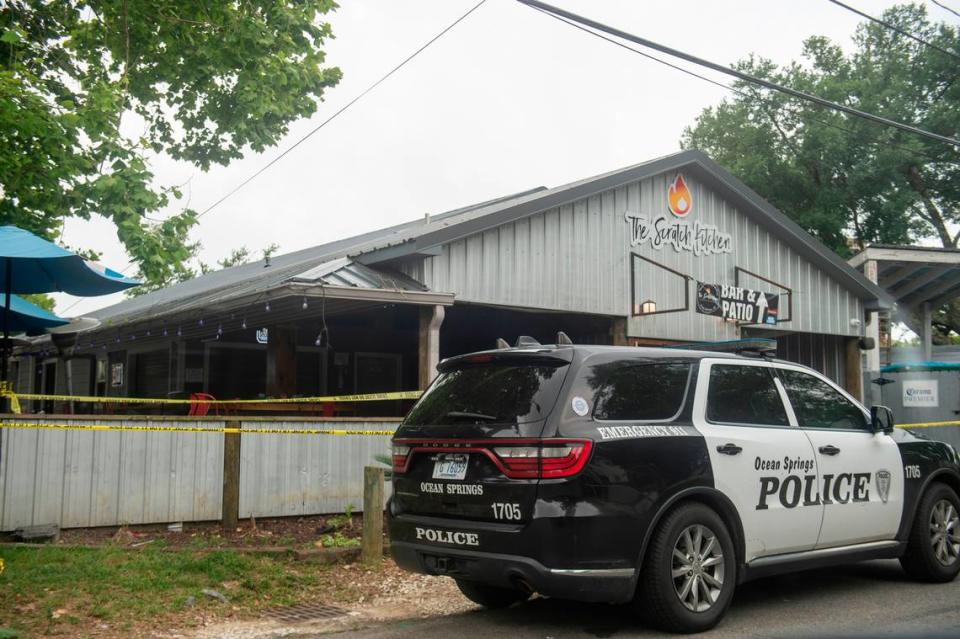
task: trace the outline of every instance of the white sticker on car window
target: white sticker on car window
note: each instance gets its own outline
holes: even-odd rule
[[[589,410],[589,406],[587,401],[583,397],[579,396],[575,396],[572,400],[571,405],[572,409],[576,414],[580,416],[584,416],[588,414]]]

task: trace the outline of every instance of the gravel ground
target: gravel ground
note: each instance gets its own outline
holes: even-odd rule
[[[280,623],[269,619],[223,623],[210,623],[190,633],[165,633],[156,636],[172,639],[274,639],[285,637],[312,636],[320,633],[358,629],[373,624],[440,617],[479,609],[463,596],[452,579],[407,573],[401,570],[391,561],[387,560],[378,568],[372,569],[361,564],[348,564],[337,567],[337,577],[351,591],[362,593],[352,601],[327,600],[301,603],[324,603],[338,606],[347,610],[349,614],[335,619],[293,624]]]

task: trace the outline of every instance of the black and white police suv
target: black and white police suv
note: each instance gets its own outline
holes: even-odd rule
[[[552,597],[613,603],[634,601],[639,612],[662,629],[687,632],[709,629],[723,617],[738,583],[763,575],[876,558],[898,558],[911,577],[932,582],[949,582],[960,572],[960,461],[953,447],[893,428],[890,410],[877,406],[871,413],[835,384],[809,368],[782,361],[723,353],[652,348],[537,344],[460,356],[441,362],[438,377],[407,416],[393,439],[393,494],[388,507],[393,556],[400,566],[411,571],[454,577],[465,596],[486,607],[504,607],[538,593]]]

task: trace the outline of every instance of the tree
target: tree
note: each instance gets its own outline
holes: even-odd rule
[[[148,291],[195,275],[189,263],[200,245],[187,239],[198,218],[195,211],[185,207],[177,213],[163,214],[182,194],[175,185],[156,185],[149,163],[150,155],[163,153],[206,170],[214,164],[225,165],[250,149],[258,153],[277,143],[295,120],[313,115],[326,89],[336,86],[342,74],[337,67],[324,67],[323,41],[332,36],[330,25],[320,19],[338,6],[331,0],[246,0],[239,2],[156,0],[137,2],[101,0],[53,2],[42,0],[10,0],[0,4],[0,183],[0,223],[16,225],[55,241],[66,220],[101,215],[112,220]]]
[[[703,150],[844,258],[869,243],[903,244],[933,239],[944,247],[956,248],[960,237],[960,149],[866,121],[737,81],[734,95],[705,110],[683,134],[682,146]],[[854,48],[849,54],[826,38],[815,35],[804,42],[803,61],[779,67],[770,61],[753,56],[734,65],[744,72],[946,136],[957,137],[960,130],[960,63],[953,57],[904,37],[881,25],[869,21],[859,25],[853,38]],[[900,5],[884,11],[883,19],[946,50],[960,52],[957,28],[944,23],[931,23],[922,5]],[[937,320],[950,321],[949,308],[937,311]]]
[[[249,262],[251,257],[251,252],[245,245],[232,249],[229,255],[225,258],[217,260],[217,266],[222,269],[228,268],[245,264]],[[279,249],[279,245],[275,243],[271,243],[262,249],[263,258],[267,259],[275,253]],[[199,265],[201,273],[207,273],[218,269],[216,269],[201,261]]]

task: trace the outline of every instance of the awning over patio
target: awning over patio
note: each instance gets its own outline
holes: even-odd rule
[[[924,357],[930,360],[932,351],[931,315],[934,310],[960,296],[960,249],[910,246],[871,245],[850,259],[849,263],[863,272],[867,278],[885,290],[896,303],[895,318],[905,323],[921,337],[924,348]]]

